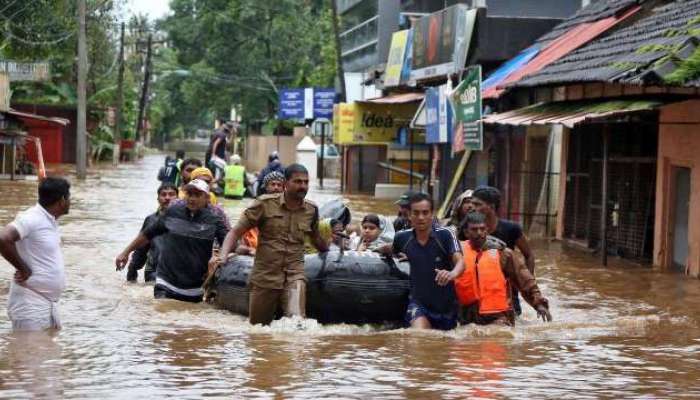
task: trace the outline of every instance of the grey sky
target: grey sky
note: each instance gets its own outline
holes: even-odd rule
[[[149,19],[153,20],[165,16],[169,11],[169,0],[129,0],[126,9],[128,15],[141,14],[145,14],[149,16]]]

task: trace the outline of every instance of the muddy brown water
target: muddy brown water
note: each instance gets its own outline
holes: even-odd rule
[[[320,325],[312,321],[277,320],[271,327],[250,327],[244,318],[203,304],[194,305],[168,300],[154,301],[150,285],[124,283],[124,273],[114,272],[113,258],[138,231],[144,217],[155,208],[156,173],[163,156],[150,156],[135,164],[94,168],[85,182],[74,181],[72,212],[61,220],[68,286],[60,303],[64,329],[56,334],[11,334],[5,308],[12,268],[2,259],[0,268],[0,398],[189,398],[212,397],[237,398],[577,398],[698,398],[700,394],[700,281],[622,263],[605,269],[590,256],[561,248],[558,244],[536,243],[539,284],[550,301],[555,322],[547,324],[537,321],[535,312],[527,307],[516,329],[462,327],[447,333],[400,330],[387,331],[375,326]],[[0,182],[0,223],[4,225],[36,201],[36,182],[4,182]],[[392,204],[361,196],[348,198],[355,216],[368,212],[393,213]],[[333,189],[314,190],[309,197],[321,202],[338,195]],[[247,201],[224,201],[233,220]]]

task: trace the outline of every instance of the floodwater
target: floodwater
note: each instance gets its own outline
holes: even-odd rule
[[[114,271],[113,259],[139,229],[144,217],[155,209],[156,173],[163,157],[150,155],[140,163],[95,169],[85,182],[74,181],[72,213],[61,220],[68,286],[60,303],[64,329],[58,333],[12,334],[4,306],[13,269],[2,259],[0,266],[0,398],[196,398],[205,397],[245,398],[578,398],[700,398],[700,281],[623,264],[603,269],[588,255],[561,249],[557,244],[537,243],[536,252],[540,287],[550,300],[554,323],[537,322],[535,312],[528,307],[515,329],[462,327],[447,333],[400,330],[387,331],[377,327],[337,325],[323,327],[312,321],[281,320],[268,327],[250,327],[244,318],[204,304],[195,305],[168,300],[154,301],[149,285],[124,283],[124,273]],[[0,225],[11,221],[16,213],[35,203],[36,182],[0,182]],[[356,197],[350,199],[355,216],[365,212],[392,212],[391,203]],[[230,217],[238,215],[243,202],[225,201]],[[320,201],[334,196],[333,190],[315,191],[309,196]]]

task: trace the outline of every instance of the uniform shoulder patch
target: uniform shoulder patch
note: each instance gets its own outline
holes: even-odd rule
[[[311,200],[305,199],[304,200],[305,204],[307,204],[315,208],[318,208],[317,204]]]
[[[261,201],[277,198],[281,197],[282,194],[280,193],[274,193],[270,194],[265,194],[258,196],[258,198],[257,199]]]

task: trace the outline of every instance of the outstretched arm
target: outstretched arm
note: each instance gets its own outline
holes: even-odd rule
[[[136,249],[143,247],[150,243],[150,241],[146,235],[141,232],[116,258],[115,261],[116,270],[119,271],[125,267],[127,263],[129,254]]]

